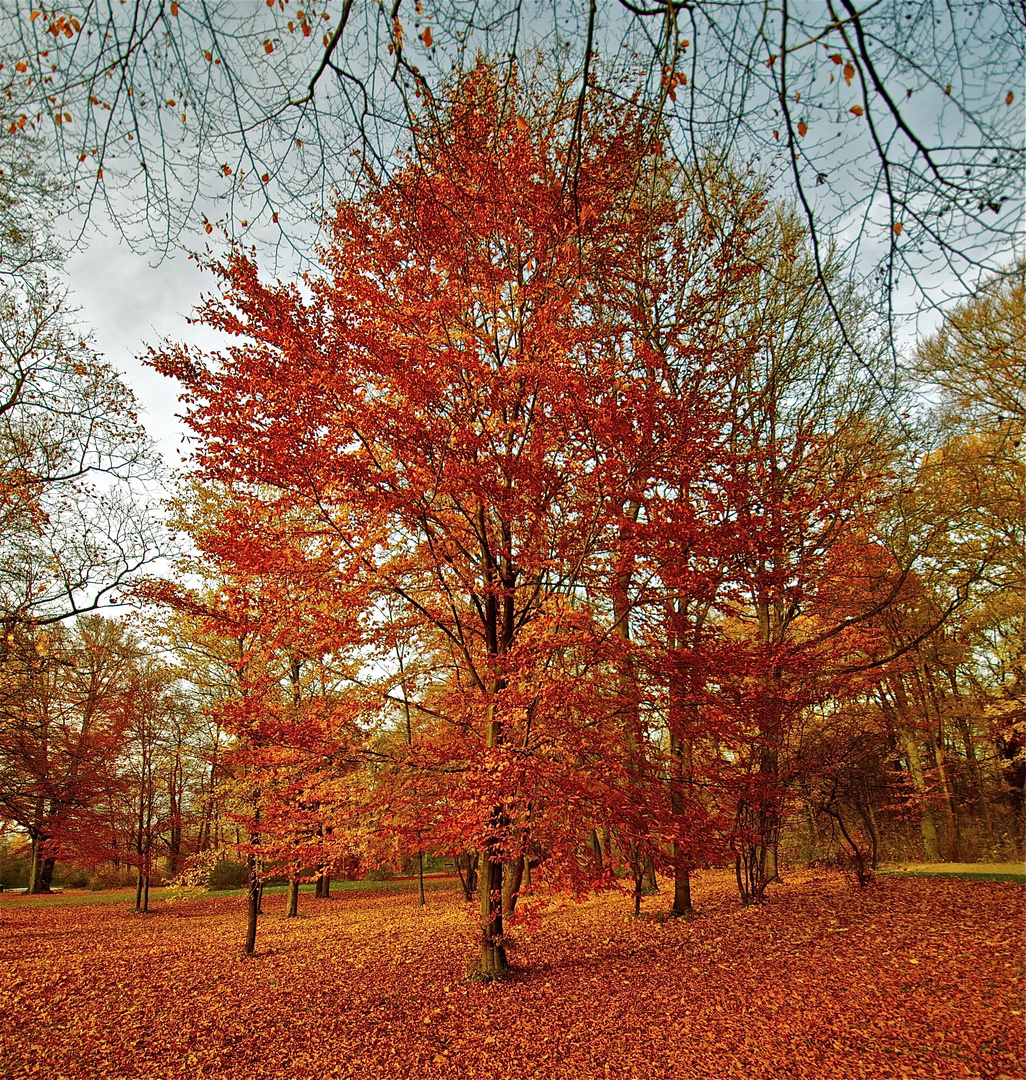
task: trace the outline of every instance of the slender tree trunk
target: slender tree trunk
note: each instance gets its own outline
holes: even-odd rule
[[[254,951],[257,931],[257,924],[260,911],[260,892],[257,859],[255,853],[250,852],[247,858],[249,872],[247,922],[247,926],[244,950],[246,955],[252,955]]]
[[[494,806],[491,813],[491,830],[480,853],[478,871],[480,883],[481,923],[481,953],[477,971],[478,977],[485,981],[500,978],[508,972],[508,961],[502,940],[503,932],[503,868],[499,839],[503,822],[502,806]],[[496,716],[494,702],[489,700],[486,713],[486,744],[489,749],[500,745],[502,740],[501,723]]]
[[[931,733],[929,740],[938,774],[938,778],[943,798],[943,807],[946,823],[947,854],[950,861],[960,862],[961,841],[957,802],[950,781],[942,741]]]
[[[908,763],[910,780],[920,803],[920,829],[923,842],[924,857],[927,862],[941,862],[941,854],[937,832],[932,812],[926,802],[927,792],[924,772],[916,738],[907,728],[901,728],[898,735]]]
[[[418,849],[417,857],[418,867],[418,875],[419,905],[424,907],[426,903],[424,881],[424,860],[423,851]]]
[[[34,831],[31,836],[31,852],[30,869],[27,892],[31,894],[37,894],[41,891],[40,886],[41,854],[42,840]]]
[[[940,862],[942,857],[933,813],[927,801],[927,787],[917,738],[910,725],[910,712],[907,697],[900,677],[894,676],[888,680],[893,694],[897,716],[896,735],[908,764],[908,774],[919,805],[920,830],[923,842],[924,857],[927,862]]]

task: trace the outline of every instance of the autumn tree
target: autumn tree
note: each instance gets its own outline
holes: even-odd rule
[[[580,839],[610,815],[631,835],[645,827],[634,780],[643,733],[624,720],[623,635],[612,631],[605,596],[591,603],[632,491],[631,460],[690,409],[691,458],[700,473],[708,413],[724,384],[709,305],[695,297],[668,316],[675,363],[693,352],[686,403],[669,392],[667,378],[635,379],[648,347],[636,333],[628,301],[610,303],[597,294],[628,289],[642,238],[655,260],[660,236],[673,232],[680,205],[669,199],[647,209],[631,199],[644,173],[658,171],[661,152],[633,110],[610,112],[589,128],[573,197],[565,181],[562,140],[580,117],[567,87],[539,100],[539,85],[526,81],[510,109],[509,85],[484,62],[462,82],[451,106],[428,101],[417,127],[418,155],[364,200],[337,204],[321,276],[308,275],[303,287],[263,284],[254,260],[239,250],[220,268],[225,299],[208,304],[204,318],[245,343],[211,359],[170,347],[153,356],[156,367],[184,382],[191,423],[200,440],[196,471],[258,509],[249,521],[292,522],[307,567],[336,565],[335,580],[360,582],[369,603],[399,613],[399,622],[433,643],[438,676],[431,703],[411,702],[439,720],[445,737],[406,747],[410,774],[453,771],[461,778],[454,813],[435,835],[451,850],[480,849],[483,978],[505,971],[501,900],[504,866],[543,850],[545,874],[562,886],[594,883],[597,868],[576,858]],[[248,530],[239,560],[270,570],[285,542],[280,526]],[[645,412],[655,417],[653,429],[638,426]]]
[[[139,655],[139,642],[118,623],[96,616],[82,616],[72,628],[57,625],[37,641],[34,663],[26,674],[26,688],[15,711],[0,728],[0,802],[3,818],[28,834],[32,852],[29,892],[48,891],[58,857],[92,865],[119,855],[119,809],[127,787],[122,765],[128,737],[127,706],[130,673]]]

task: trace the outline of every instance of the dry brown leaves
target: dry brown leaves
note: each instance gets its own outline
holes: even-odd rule
[[[0,1008],[0,1074],[6,1077],[692,1077],[1023,1077],[1023,889],[1013,884],[890,878],[864,893],[852,892],[838,876],[798,872],[772,891],[769,906],[740,909],[726,873],[700,874],[694,892],[702,917],[690,922],[630,918],[625,896],[610,896],[552,907],[519,935],[513,981],[485,987],[463,979],[473,944],[473,927],[450,882],[430,894],[423,910],[406,884],[385,892],[349,892],[323,902],[304,896],[306,917],[287,922],[281,895],[266,899],[255,958],[242,958],[243,910],[239,898],[184,901],[141,917],[115,907],[28,907],[4,900]],[[650,916],[668,907],[666,894],[645,899]]]

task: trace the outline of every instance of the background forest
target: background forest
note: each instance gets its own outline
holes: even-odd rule
[[[128,390],[78,334],[53,275],[59,260],[45,213],[58,190],[29,164],[29,136],[8,138],[0,183],[3,381],[0,391],[0,592],[0,806],[5,887],[134,883],[143,909],[152,883],[250,885],[250,952],[264,880],[289,881],[295,914],[299,882],[451,868],[481,905],[483,975],[506,969],[504,930],[520,896],[627,885],[635,903],[666,874],[675,915],[691,913],[690,874],[710,866],[734,867],[740,902],[757,903],[788,866],[838,864],[864,885],[880,861],[1021,858],[1026,757],[1023,588],[1024,266],[985,277],[895,369],[890,327],[794,204],[777,199],[764,175],[713,149],[680,162],[640,103],[599,101],[584,112],[571,85],[480,61],[442,96],[425,94],[411,125],[413,149],[390,171],[368,169],[365,192],[330,205],[316,266],[297,279],[273,280],[239,244],[207,259],[221,283],[199,316],[232,342],[216,354],[162,342],[148,361],[180,384],[193,455],[168,505],[170,535],[151,507],[158,467]],[[135,603],[133,618],[101,615],[111,597]],[[151,572],[158,552],[174,559],[169,574]]]

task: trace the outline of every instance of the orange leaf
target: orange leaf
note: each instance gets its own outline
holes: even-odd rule
[[[302,28],[304,36],[310,36],[311,32],[311,28],[309,24],[305,18],[302,24]]]
[[[36,21],[34,20],[40,16],[40,12],[36,10],[31,12],[30,21]]]
[[[1007,95],[1005,100],[1007,105],[1011,105],[1014,99],[1014,93],[1010,90]]]
[[[97,178],[102,180],[103,176],[103,169],[104,168],[100,167],[97,173]]]
[[[270,179],[269,173],[263,173],[260,180],[264,183],[268,183]]]
[[[850,85],[855,73],[854,67],[849,63],[844,66],[843,73],[846,84]]]
[[[840,54],[833,54],[830,58],[836,66],[842,64],[842,58]]]
[[[273,51],[274,47],[272,42],[269,40],[265,40],[263,44],[265,52],[269,54]]]
[[[278,215],[275,211],[272,215],[272,222],[277,224],[278,220]]]
[[[208,234],[212,233],[212,225],[208,223],[205,226],[205,232]]]
[[[773,136],[775,140],[779,141],[779,131],[775,130],[773,130]]]
[[[857,117],[861,117],[863,114],[863,110],[861,106],[857,105],[851,107],[850,112],[854,114]]]
[[[772,54],[766,62],[767,66],[772,67],[776,59],[776,54]]]
[[[16,65],[16,71],[20,73],[27,71],[27,65],[23,62],[18,62]]]
[[[527,122],[522,116],[518,115],[516,119],[516,124],[518,131],[522,132],[526,132],[528,128]]]
[[[896,236],[900,236],[903,226],[903,222],[896,222],[893,226],[893,231]]]
[[[950,96],[951,90],[952,88],[950,84],[945,87],[945,95],[946,95]]]
[[[802,120],[797,127],[798,133],[800,137],[804,137],[807,131],[807,127],[806,123]]]
[[[170,6],[170,12],[173,17],[177,17],[179,9],[177,2],[172,2]]]
[[[430,27],[426,27],[422,34],[420,36],[426,48],[432,47],[433,41]]]
[[[174,99],[169,98],[168,100],[167,98],[166,104],[170,107],[174,107],[176,103]]]
[[[209,62],[213,60],[212,54],[209,50],[205,50],[203,54],[205,59]]]

